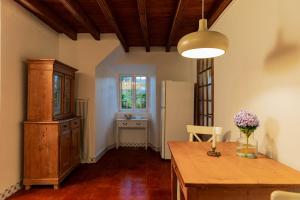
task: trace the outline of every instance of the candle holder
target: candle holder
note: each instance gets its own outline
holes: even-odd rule
[[[221,156],[221,153],[217,151],[216,152],[216,147],[212,147],[212,150],[208,151],[207,154],[208,156],[217,157]]]

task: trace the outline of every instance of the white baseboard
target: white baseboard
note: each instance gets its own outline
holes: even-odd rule
[[[147,145],[155,151],[158,152],[160,152],[160,147],[157,147],[150,143]]]
[[[97,163],[101,158],[108,150],[108,148],[106,148],[98,152],[95,158],[95,163]]]
[[[120,146],[123,147],[144,147],[144,143],[121,143]],[[157,152],[161,151],[160,150],[160,148],[153,145],[154,144],[148,143],[148,147]],[[115,147],[115,145],[111,145],[114,147]]]
[[[131,143],[120,143],[120,145],[118,146],[123,147],[143,147],[146,145],[143,143],[133,143],[129,142]]]
[[[15,193],[22,188],[22,186],[20,182],[17,183],[13,185],[12,185],[6,189],[2,192],[0,192],[0,200],[4,200],[11,196],[11,195]]]
[[[97,152],[95,157],[91,157],[89,158],[87,163],[97,163],[102,156],[107,152],[107,148],[105,148]]]

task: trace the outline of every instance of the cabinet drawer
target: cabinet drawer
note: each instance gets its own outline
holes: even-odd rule
[[[71,121],[71,128],[75,128],[79,127],[80,123],[80,119],[75,119]]]
[[[146,127],[147,125],[147,121],[143,121],[145,120],[141,121],[136,121],[135,124],[137,127]]]
[[[70,129],[70,123],[68,122],[63,122],[62,124],[61,122],[60,128],[61,126],[61,130],[62,132]]]
[[[125,120],[121,120],[123,121],[117,121],[117,126],[120,127],[127,127],[128,126],[128,122]]]
[[[130,127],[137,128],[142,127],[142,128],[147,126],[147,121],[143,120],[121,120],[117,121],[118,128],[119,127]]]

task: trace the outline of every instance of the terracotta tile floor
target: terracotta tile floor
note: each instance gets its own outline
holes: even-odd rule
[[[28,191],[22,190],[18,192],[9,199],[14,200],[77,200],[81,199],[85,200],[170,200],[170,162],[168,161],[161,160],[159,153],[150,150],[146,151],[140,148],[119,148],[119,150],[113,149],[109,151],[95,164],[89,164],[81,165],[70,174],[63,182],[59,190],[53,190],[51,186],[33,186],[31,190]]]

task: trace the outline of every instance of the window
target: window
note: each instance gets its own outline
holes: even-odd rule
[[[142,111],[147,109],[147,76],[143,75],[120,75],[120,79],[119,77],[120,83],[120,110],[127,110]]]
[[[195,100],[194,123],[195,125],[206,126],[213,126],[214,124],[214,63],[212,58],[208,59],[203,59],[197,60],[197,82],[195,85]],[[201,139],[205,141],[209,139],[210,139],[211,136],[202,135],[198,135]]]

